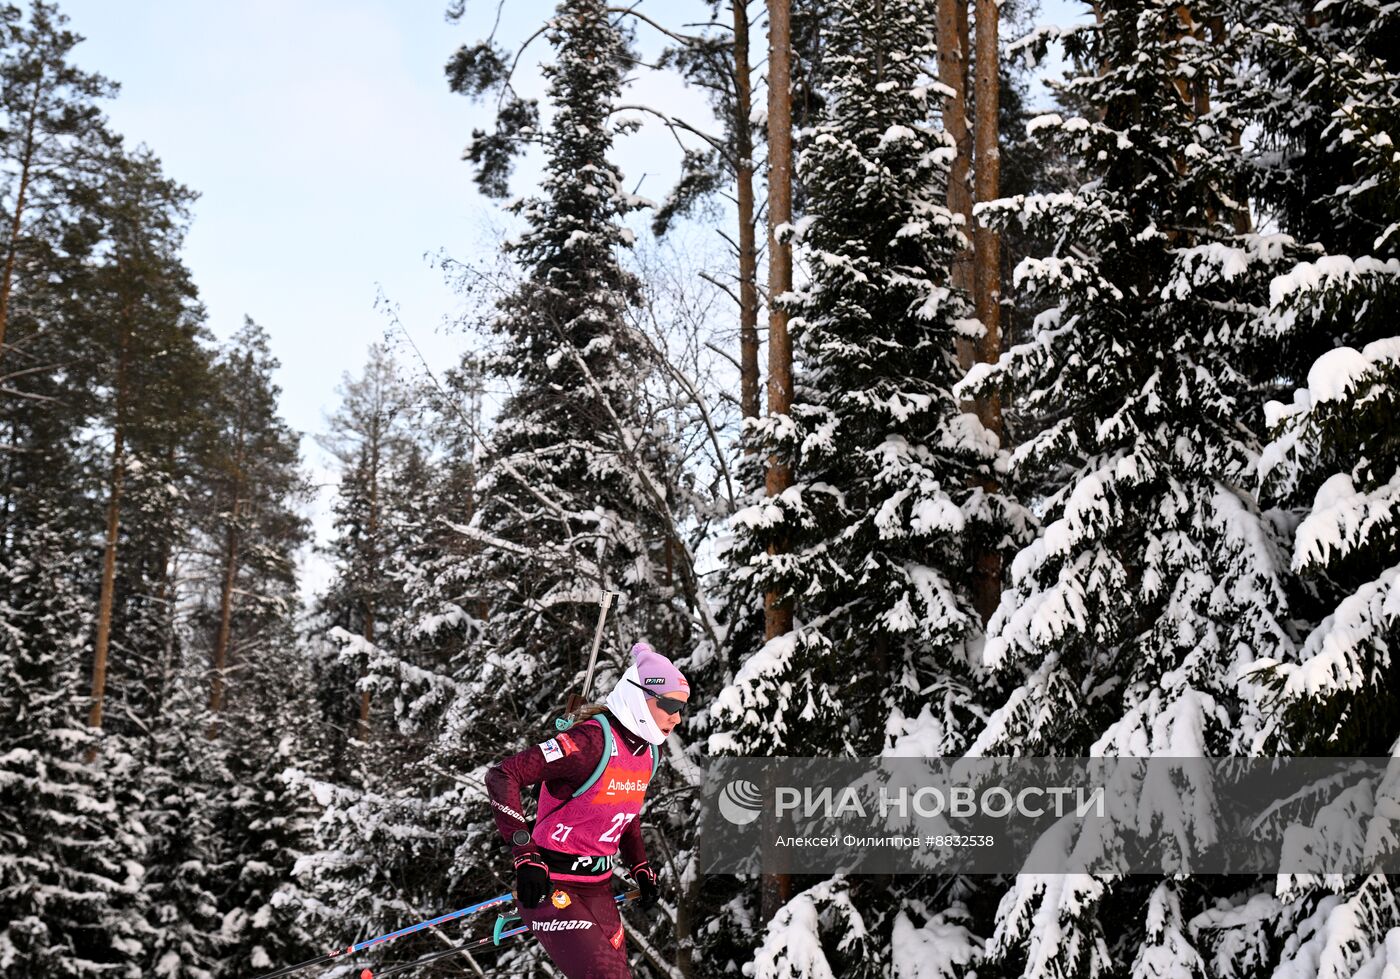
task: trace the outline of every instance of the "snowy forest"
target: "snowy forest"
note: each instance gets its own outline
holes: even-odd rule
[[[593,689],[615,683],[630,645],[645,639],[685,670],[695,696],[647,795],[643,834],[663,892],[656,910],[623,910],[632,975],[649,979],[1338,979],[1400,976],[1400,887],[1387,875],[704,875],[697,872],[696,806],[705,760],[716,756],[1394,756],[1400,753],[1400,133],[1400,6],[1385,0],[1096,0],[1069,26],[1039,27],[1033,0],[706,0],[699,21],[664,3],[541,2],[532,36],[493,37],[490,0],[451,0],[462,37],[442,84],[491,115],[460,164],[511,227],[495,252],[448,265],[466,308],[457,363],[426,363],[394,327],[345,383],[318,442],[339,462],[330,539],[316,541],[303,440],[280,416],[275,345],[256,321],[216,342],[182,253],[193,192],[113,129],[104,111],[115,82],[84,68],[80,39],[55,5],[0,7],[0,975],[19,978],[247,979],[510,890],[513,872],[482,787],[489,766],[545,737],[583,675],[603,594],[617,592]],[[616,165],[616,146],[658,118],[683,163],[652,201]],[[410,976],[557,976],[533,941],[419,965]],[[300,974],[342,978],[444,949],[490,925],[473,918]],[[640,68],[672,73],[708,99],[707,118],[683,118],[637,89]],[[1381,784],[1344,800],[1379,820],[1400,814],[1400,785]],[[312,548],[334,569],[326,587],[306,593],[297,561]],[[521,96],[514,73],[541,61],[548,98]]]

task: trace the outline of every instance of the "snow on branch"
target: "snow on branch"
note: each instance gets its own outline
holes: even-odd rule
[[[1311,261],[1298,262],[1289,272],[1274,278],[1270,284],[1267,324],[1279,333],[1289,332],[1297,327],[1300,313],[1328,302],[1339,302],[1348,293],[1358,290],[1377,290],[1400,279],[1400,259],[1393,258],[1384,260],[1369,256],[1326,255]]]

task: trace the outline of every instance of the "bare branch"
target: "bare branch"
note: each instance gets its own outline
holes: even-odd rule
[[[652,107],[640,104],[620,104],[614,107],[613,111],[633,110],[647,112],[661,119],[666,125],[682,129],[691,133],[704,140],[729,161],[730,157],[727,153],[727,145],[719,138],[705,132],[682,120],[662,112]]]
[[[21,391],[17,389],[8,387],[0,387],[0,394],[8,395],[42,403],[60,403],[58,398]]]
[[[692,45],[704,44],[707,39],[697,35],[686,35],[677,33],[661,25],[654,20],[639,12],[635,4],[631,7],[606,7],[607,13],[615,13],[632,17],[649,25],[659,32],[683,44]]]
[[[708,341],[704,345],[713,352],[719,355],[731,363],[736,369],[740,369],[740,364],[730,353]]]
[[[710,283],[723,291],[738,305],[742,305],[740,298],[728,285],[720,281],[707,272],[703,271],[698,273],[699,277]]]
[[[554,21],[550,20],[524,40],[517,50],[505,78],[505,82],[502,88],[502,96],[507,88],[512,94],[516,94],[511,81],[521,58],[530,44],[546,32],[552,25]],[[498,97],[498,110],[502,101]]]
[[[696,592],[695,604],[701,615],[701,622],[715,649],[721,648],[718,626],[712,621],[707,601],[698,592],[699,586],[695,571],[695,557],[678,529],[678,522],[664,493],[655,484],[629,429],[618,417],[611,401],[577,348],[564,333],[561,325],[556,322],[554,326],[565,344],[575,363],[612,423],[620,443],[631,460],[638,478],[638,484],[650,499],[658,514],[665,519],[668,532],[680,555],[686,574]],[[638,331],[655,350],[648,337]]]

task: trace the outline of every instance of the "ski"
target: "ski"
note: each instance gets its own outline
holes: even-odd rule
[[[530,927],[522,924],[516,927],[429,954],[412,961],[393,966],[378,972],[366,967],[360,974],[360,979],[384,979],[447,957],[480,948],[485,948],[500,944],[501,940],[514,937],[528,931]],[[614,901],[620,905],[639,897],[639,891],[630,891],[615,896]]]
[[[256,979],[279,979],[315,965],[331,962],[344,956],[357,953],[404,936],[513,901],[513,895],[507,893],[396,931],[328,952],[320,956],[256,977]]]

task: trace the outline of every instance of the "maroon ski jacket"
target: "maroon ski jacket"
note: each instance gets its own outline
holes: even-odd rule
[[[604,743],[603,730],[596,724],[583,722],[568,729],[566,738],[551,739],[540,745],[534,745],[504,760],[489,770],[485,778],[485,784],[499,832],[516,857],[526,853],[542,853],[552,873],[568,871],[562,853],[546,849],[535,840],[517,844],[511,838],[518,831],[531,831],[521,803],[524,789],[543,782],[552,797],[566,800],[590,777],[601,759]],[[621,832],[617,850],[624,868],[630,870],[647,860],[639,819],[632,819]],[[635,756],[645,755],[650,745],[609,717],[617,752],[629,752]],[[601,879],[611,875],[608,870],[584,876]],[[566,741],[567,750],[560,750],[559,741]]]

